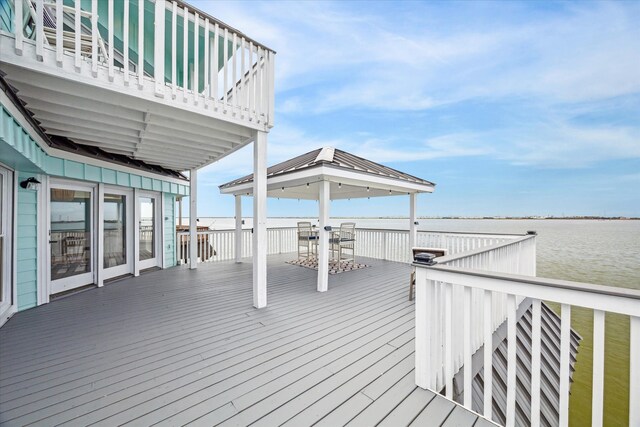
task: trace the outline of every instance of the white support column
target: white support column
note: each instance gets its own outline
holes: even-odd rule
[[[134,202],[133,206],[134,210],[134,258],[133,262],[134,268],[134,276],[138,277],[140,273],[140,268],[139,264],[140,256],[140,213],[139,190],[134,188]]]
[[[328,290],[329,244],[329,232],[324,229],[328,226],[329,218],[330,192],[330,181],[321,181],[319,187],[319,223],[318,264],[317,289],[318,292],[325,292]]]
[[[409,232],[409,247],[410,255],[413,256],[412,252],[412,248],[416,247],[417,241],[417,227],[416,223],[417,219],[417,193],[412,193],[409,195],[410,199],[410,212],[409,219],[410,223]],[[413,260],[411,257],[411,262]]]
[[[258,131],[254,143],[254,167],[253,200],[253,299],[254,307],[259,308],[267,307],[267,247],[266,216],[267,194],[266,175],[267,133]]]
[[[183,203],[183,197],[179,197],[178,200],[178,225],[181,226],[183,225],[183,212],[182,207],[183,209],[182,201]]]
[[[629,382],[630,386],[629,397],[629,425],[640,425],[640,409],[637,403],[640,399],[640,317],[636,316],[631,316],[630,319],[630,373]]]
[[[189,197],[190,201],[189,218],[189,230],[190,234],[189,245],[189,249],[190,269],[197,269],[197,259],[198,255],[197,246],[197,169],[190,169],[190,190]]]
[[[242,256],[242,200],[241,195],[235,195],[235,262],[239,264]]]

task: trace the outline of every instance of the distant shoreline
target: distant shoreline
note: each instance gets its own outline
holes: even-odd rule
[[[433,219],[472,220],[626,220],[640,220],[640,217],[628,217],[616,216],[612,217],[596,216],[563,216],[561,217],[555,216],[471,216],[428,216],[424,217],[418,217],[418,219]],[[408,219],[408,217],[394,216],[335,216],[334,219]],[[274,216],[268,218],[277,219],[316,218],[312,216]],[[227,219],[232,217],[222,216],[224,217],[212,216],[200,216],[199,218]],[[244,218],[251,218],[250,215]]]

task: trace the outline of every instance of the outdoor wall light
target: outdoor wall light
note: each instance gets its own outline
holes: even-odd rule
[[[341,183],[338,184],[339,189],[341,189]]]
[[[306,183],[306,186],[309,187],[309,183]]]
[[[371,191],[370,190],[370,187],[367,187],[367,192]]]
[[[283,193],[285,189],[284,188],[283,186],[281,189],[281,190]]]
[[[20,185],[23,189],[32,190],[38,190],[41,183],[34,177],[30,177],[25,180],[21,182],[20,181]]]

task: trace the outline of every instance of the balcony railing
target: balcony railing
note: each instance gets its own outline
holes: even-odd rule
[[[594,334],[593,341],[592,425],[601,426],[603,422],[604,379],[605,363],[605,313],[616,313],[630,317],[630,400],[629,425],[640,425],[640,291],[606,286],[532,277],[535,267],[534,246],[524,238],[455,257],[445,257],[439,264],[429,267],[417,266],[416,291],[416,384],[423,388],[441,392],[451,399],[454,391],[453,382],[455,373],[462,367],[464,406],[472,410],[473,376],[472,355],[483,346],[483,416],[496,420],[492,403],[493,374],[496,360],[493,356],[492,335],[503,318],[507,320],[506,426],[513,426],[516,422],[516,399],[529,399],[530,412],[528,416],[532,425],[541,425],[541,407],[542,301],[560,304],[560,343],[559,390],[546,392],[557,392],[559,419],[551,421],[563,427],[568,425],[571,359],[571,306],[593,309]],[[523,356],[516,353],[517,307],[524,298],[532,299],[531,354],[531,393],[516,397],[516,379],[517,360]],[[548,395],[546,399],[556,399]]]
[[[355,257],[365,257],[400,262],[411,262],[409,243],[409,232],[405,230],[358,228],[356,232]],[[521,235],[445,232],[431,231],[419,231],[417,241],[419,246],[447,249],[449,255],[457,254],[484,247],[520,239]],[[198,262],[207,262],[231,260],[235,258],[235,229],[215,230],[198,231]],[[297,252],[297,227],[279,227],[267,229],[267,255]],[[185,263],[190,259],[189,246],[189,231],[181,231],[176,233],[176,258],[179,263]],[[242,250],[241,257],[252,257],[252,248],[251,229],[243,229],[242,234]]]
[[[70,0],[14,0],[10,26],[0,26],[0,30],[15,37],[15,53],[49,66],[48,71],[65,70],[72,74],[90,77],[97,85],[120,84],[129,86],[130,90],[151,93],[167,102],[178,102],[192,109],[219,113],[241,123],[260,125],[268,127],[273,126],[274,98],[274,52],[236,30],[196,10],[181,1],[150,0],[92,1]]]

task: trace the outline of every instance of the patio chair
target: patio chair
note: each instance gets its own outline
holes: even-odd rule
[[[448,249],[437,248],[413,247],[412,250],[412,255],[411,260],[414,261],[416,254],[426,253],[434,254],[436,258],[447,255]],[[410,275],[409,301],[413,301],[414,297],[416,277],[416,273],[415,266],[412,266],[412,269]]]
[[[298,222],[297,225],[298,233],[297,231],[298,239],[298,258],[304,257],[308,259],[318,251],[313,251],[317,245],[318,236],[314,231],[312,227],[311,222]],[[303,248],[304,252],[300,250]]]
[[[332,234],[330,241],[332,253],[338,253],[337,260],[338,262],[345,261],[350,261],[355,263],[355,222],[348,222],[340,224],[340,229]],[[343,257],[345,252],[350,252],[348,257]]]

